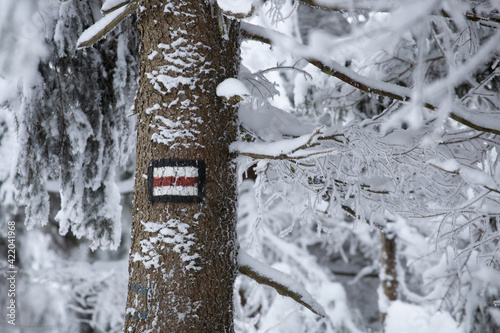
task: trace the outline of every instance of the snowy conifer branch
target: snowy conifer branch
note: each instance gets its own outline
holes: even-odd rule
[[[393,99],[405,102],[409,102],[413,94],[413,90],[399,85],[383,82],[365,77],[338,63],[330,59],[326,59],[319,56],[313,55],[306,45],[301,44],[289,37],[279,32],[271,30],[258,26],[247,23],[241,23],[242,35],[246,38],[269,44],[281,45],[294,55],[302,58],[318,68],[324,73],[335,77],[351,86],[367,93],[373,93]],[[462,112],[459,114],[456,112],[450,112],[449,117],[454,120],[473,129],[494,134],[500,135],[500,129],[492,126],[488,126],[483,121],[480,125],[474,122]],[[422,106],[430,110],[435,111],[439,108],[433,103],[429,102],[424,102]],[[492,38],[491,42],[496,42]]]
[[[77,42],[77,48],[89,47],[102,38],[121,22],[129,15],[136,10],[137,7],[140,0],[132,0],[129,4],[125,6],[125,3],[121,3],[121,4],[114,7],[105,12],[106,15],[98,21],[83,32]]]
[[[267,285],[275,289],[280,294],[291,298],[300,304],[304,306],[314,313],[322,317],[329,318],[322,306],[316,302],[310,293],[300,284],[294,280],[288,275],[273,268],[268,266],[261,262],[253,258],[240,248],[238,256],[239,268],[239,272],[253,279],[259,283]]]

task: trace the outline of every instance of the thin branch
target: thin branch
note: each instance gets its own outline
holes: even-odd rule
[[[428,163],[429,165],[442,171],[448,173],[456,175],[460,175],[459,171],[457,170],[448,170],[432,163]]]
[[[302,149],[306,149],[315,145],[318,145],[316,144],[311,144],[314,137],[320,134],[322,134],[322,132],[321,132],[324,127],[324,126],[319,127],[321,128],[316,129],[314,133],[313,133],[305,144],[300,146],[291,151],[292,154]]]
[[[331,150],[318,151],[310,153],[305,155],[295,156],[290,156],[286,154],[274,155],[269,155],[256,153],[244,152],[239,152],[240,155],[247,156],[256,159],[265,159],[282,160],[286,160],[293,161],[301,159],[305,159],[316,155],[327,154],[335,151],[335,149],[329,149]],[[320,144],[316,143],[315,144],[311,144],[310,147],[312,147]]]
[[[485,186],[483,187],[492,192],[494,192],[500,194],[500,190],[495,189],[488,186]]]
[[[389,12],[394,10],[399,7],[390,1],[378,1],[378,3],[375,1],[332,1],[328,3],[324,1],[310,0],[299,0],[299,2],[306,4],[313,7],[323,9],[323,10],[345,12],[343,11],[354,10],[376,11],[379,12]]]
[[[275,66],[277,67],[273,67],[267,68],[258,72],[258,74],[266,74],[264,73],[275,71],[279,71],[284,69],[288,69],[295,70],[299,72],[307,79],[311,80],[313,79],[311,74],[306,71],[301,69],[294,66]]]

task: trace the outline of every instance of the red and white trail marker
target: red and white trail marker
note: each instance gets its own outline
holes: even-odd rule
[[[151,202],[167,202],[188,203],[201,202],[204,188],[205,172],[205,165],[203,161],[195,160],[180,160],[165,159],[152,161],[149,168],[148,177],[148,194]]]

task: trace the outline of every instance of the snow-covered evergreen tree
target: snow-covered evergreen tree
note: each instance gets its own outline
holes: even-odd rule
[[[122,215],[120,185],[130,167],[129,156],[135,149],[134,119],[129,116],[137,85],[137,35],[133,17],[129,18],[111,34],[114,38],[102,42],[93,49],[77,50],[76,42],[83,30],[101,18],[99,3],[82,1],[2,1],[1,50],[1,136],[0,143],[3,159],[0,180],[1,192],[0,219],[4,236],[7,221],[17,220],[17,264],[20,270],[17,293],[19,326],[46,327],[55,332],[87,331],[92,327],[103,327],[102,331],[120,331],[122,326],[124,294],[116,296],[116,288],[125,288],[127,282],[122,278],[127,264],[123,261],[108,267],[90,263],[101,260],[114,259],[127,250],[116,253],[90,252],[88,247],[118,249],[122,235]],[[21,222],[25,222],[28,230],[38,226],[46,226],[27,233]],[[131,203],[124,201],[129,213]],[[112,272],[115,265],[120,270]],[[129,244],[127,236],[123,243]],[[125,224],[125,235],[129,233]]]

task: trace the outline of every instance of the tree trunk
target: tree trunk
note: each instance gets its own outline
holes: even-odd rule
[[[382,304],[379,304],[380,312],[380,318],[383,329],[385,333],[385,321],[387,314],[387,308],[391,301],[397,300],[398,293],[398,289],[396,253],[397,249],[396,244],[396,237],[394,233],[387,233],[382,231],[380,234],[381,236],[381,272],[382,272],[380,281],[383,294]]]
[[[130,279],[124,332],[233,332],[233,284],[237,273],[235,219],[235,206],[236,198],[234,166],[231,162],[228,149],[236,134],[235,108],[216,97],[216,86],[226,78],[236,76],[239,63],[239,27],[237,23],[224,21],[210,1],[161,1],[143,0],[140,5],[138,22],[141,39],[140,81],[135,107],[138,117],[137,159],[129,273]]]

